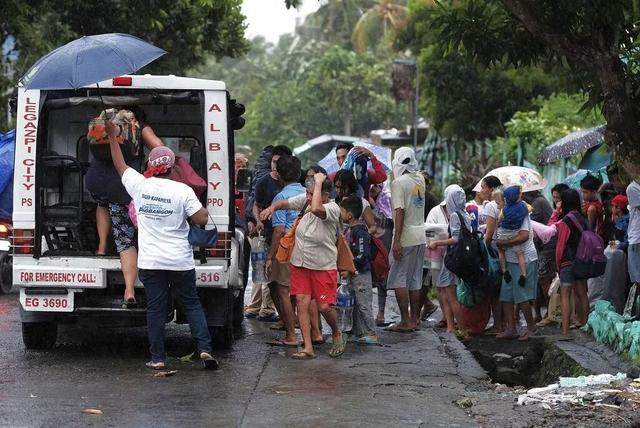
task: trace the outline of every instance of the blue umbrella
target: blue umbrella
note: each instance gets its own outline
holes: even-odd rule
[[[607,173],[605,168],[598,171],[592,171],[584,169],[579,169],[574,173],[566,177],[564,181],[570,188],[576,189],[580,189],[580,183],[586,176],[591,175],[595,176],[601,179],[603,183],[609,182]]]
[[[25,89],[76,89],[122,75],[133,73],[166,53],[165,51],[150,44],[136,37],[126,34],[110,33],[79,38],[54,50],[38,60],[21,79]]]

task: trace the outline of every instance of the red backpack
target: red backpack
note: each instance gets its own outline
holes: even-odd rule
[[[387,276],[390,268],[389,261],[389,253],[380,239],[370,235],[371,241],[371,268],[372,278],[374,282],[386,282]]]

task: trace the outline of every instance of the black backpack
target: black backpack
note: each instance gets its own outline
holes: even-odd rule
[[[469,284],[476,286],[480,286],[485,283],[488,272],[488,258],[486,252],[482,250],[481,235],[476,232],[472,232],[467,229],[464,219],[460,213],[456,212],[461,224],[461,231],[459,239],[457,243],[448,247],[444,260],[445,267],[460,279]]]

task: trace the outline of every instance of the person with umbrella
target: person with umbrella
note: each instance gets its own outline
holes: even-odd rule
[[[104,109],[107,110],[98,85],[103,80],[134,73],[151,62],[166,54],[167,52],[129,34],[110,33],[82,37],[57,48],[38,60],[21,79],[25,89],[43,89],[48,90],[71,89],[75,90],[95,84]],[[97,191],[98,203],[102,206],[97,212],[97,220],[101,245],[97,254],[104,254],[109,225],[108,206],[121,259],[125,282],[124,306],[129,307],[135,305],[134,285],[137,274],[136,267],[137,252],[133,243],[134,230],[125,207],[129,200],[109,159],[102,166],[93,162],[87,174],[87,188]],[[143,141],[150,148],[163,145],[151,129],[144,125],[143,115],[130,112],[119,116],[120,132],[127,128],[130,140]],[[100,131],[96,127],[94,136],[102,143],[103,147],[108,147],[104,128]],[[140,150],[134,146],[134,150],[129,152],[130,160],[136,157]],[[105,119],[111,119],[105,112],[102,122],[106,127]]]

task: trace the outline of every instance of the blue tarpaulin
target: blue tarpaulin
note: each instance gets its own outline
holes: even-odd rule
[[[0,133],[0,219],[11,219],[13,208],[13,183],[14,161],[15,139],[15,129],[4,133]]]

